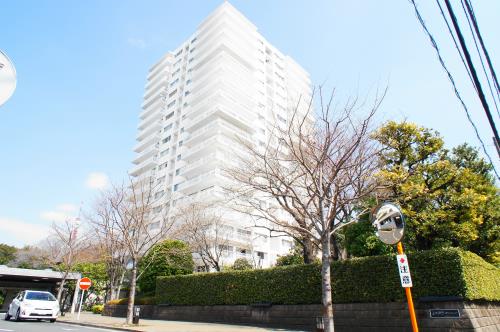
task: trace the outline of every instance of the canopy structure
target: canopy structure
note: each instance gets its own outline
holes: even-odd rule
[[[11,301],[19,291],[30,289],[31,290],[41,290],[48,291],[55,293],[60,283],[64,276],[62,272],[54,271],[50,269],[40,270],[16,268],[8,267],[4,265],[0,265],[0,290],[3,290],[5,294],[4,298],[4,302],[0,311],[6,311]],[[66,278],[66,280],[78,280],[82,277],[80,273],[70,272]]]

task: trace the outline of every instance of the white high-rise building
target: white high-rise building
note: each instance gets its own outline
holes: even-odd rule
[[[278,124],[286,124],[299,98],[309,100],[311,96],[311,85],[308,73],[289,57],[283,54],[273,46],[258,32],[256,27],[228,2],[224,2],[201,23],[194,34],[173,51],[168,53],[149,70],[138,130],[137,145],[133,148],[137,155],[133,161],[135,165],[130,173],[138,181],[151,179],[156,183],[155,210],[170,209],[187,197],[202,200],[217,196],[225,180],[221,168],[235,159],[233,155],[239,151],[240,140],[244,139],[259,145],[265,145],[269,137],[269,128]],[[274,263],[278,255],[287,253],[292,245],[291,239],[269,237],[265,231],[249,227],[254,224],[243,217],[224,220],[233,236],[231,244],[228,248],[226,265],[240,257],[257,258],[261,266],[266,267]],[[248,240],[252,242],[251,250],[247,244]]]

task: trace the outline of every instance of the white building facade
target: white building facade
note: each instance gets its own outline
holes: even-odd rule
[[[239,147],[242,139],[257,145],[265,145],[269,138],[269,127],[287,123],[299,98],[308,101],[311,97],[311,85],[308,73],[288,56],[284,55],[261,36],[256,27],[229,3],[224,2],[200,24],[196,32],[174,51],[168,53],[149,70],[138,130],[134,167],[130,173],[137,181],[147,180],[156,182],[154,212],[170,210],[187,199],[203,201],[221,195],[225,179],[221,170],[235,159],[234,154],[244,151]],[[293,242],[288,238],[271,237],[262,229],[252,228],[253,222],[243,217],[229,214],[224,217],[231,236],[231,244],[227,246],[226,264],[230,264],[236,259],[242,257],[256,261],[263,267],[272,266],[278,256],[288,253]]]

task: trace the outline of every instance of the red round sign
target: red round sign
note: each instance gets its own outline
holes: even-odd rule
[[[91,283],[92,284],[90,279],[86,277],[85,277],[81,279],[80,279],[78,283],[79,288],[82,290],[87,290],[91,287]]]

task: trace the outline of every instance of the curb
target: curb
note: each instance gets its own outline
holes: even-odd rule
[[[112,330],[121,331],[141,332],[146,332],[142,330],[141,330],[126,328],[115,327],[111,327],[103,325],[94,324],[88,323],[83,323],[71,321],[63,321],[59,320],[59,323],[63,323],[73,325],[85,326],[90,327],[100,328]]]

